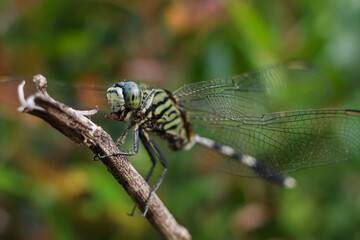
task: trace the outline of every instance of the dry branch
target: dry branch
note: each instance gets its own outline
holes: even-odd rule
[[[94,154],[106,155],[119,151],[109,134],[104,131],[101,127],[93,123],[87,116],[95,114],[98,110],[82,111],[75,110],[62,103],[56,101],[47,94],[46,89],[47,81],[42,75],[35,75],[34,81],[39,91],[25,99],[23,90],[24,82],[18,86],[18,93],[21,106],[18,110],[41,118],[79,145],[85,145],[91,149]],[[120,185],[124,188],[139,209],[144,212],[150,190],[149,186],[124,156],[112,156],[101,160]],[[161,201],[156,194],[152,194],[151,201],[146,217],[147,219],[162,237],[166,239],[190,239],[191,237],[186,228],[178,224],[174,218]]]

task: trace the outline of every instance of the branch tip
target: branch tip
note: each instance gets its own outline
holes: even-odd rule
[[[20,106],[17,110],[20,112],[26,112],[34,110],[45,111],[42,107],[37,106],[34,101],[36,95],[32,95],[26,99],[25,100],[24,88],[25,84],[25,80],[23,80],[19,85],[17,91],[18,89],[18,96],[20,104]]]
[[[85,116],[88,116],[86,117],[94,115],[98,112],[99,107],[97,105],[95,109],[87,110],[75,110],[77,113],[78,114]]]
[[[41,91],[45,90],[45,89],[47,86],[47,80],[43,75],[39,74],[38,74],[33,77],[33,81],[36,85],[38,90]]]
[[[26,101],[24,95],[24,90],[25,80],[23,80],[19,85],[17,90],[18,92],[18,98],[21,105],[22,106],[18,108],[18,111],[23,112],[20,109],[21,107],[26,105]]]

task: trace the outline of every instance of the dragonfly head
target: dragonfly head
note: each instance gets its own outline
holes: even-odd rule
[[[132,82],[118,82],[111,86],[107,91],[106,98],[107,96],[108,103],[112,112],[115,112],[124,111],[125,109],[130,110],[134,110],[140,107],[140,105],[142,101],[142,92],[140,88],[136,83]]]

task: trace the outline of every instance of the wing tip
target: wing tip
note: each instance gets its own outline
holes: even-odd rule
[[[360,111],[358,110],[354,110],[346,109],[345,112],[345,114],[352,116],[360,116]]]
[[[284,187],[290,189],[294,189],[296,187],[297,183],[296,179],[292,177],[285,177],[285,178],[283,182]]]

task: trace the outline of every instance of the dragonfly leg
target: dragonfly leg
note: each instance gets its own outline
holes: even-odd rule
[[[240,163],[253,170],[258,176],[271,181],[275,183],[289,188],[293,188],[296,183],[295,179],[283,175],[275,169],[268,166],[264,164],[258,162],[255,158],[251,156],[237,151],[229,146],[219,144],[210,139],[196,135],[195,134],[194,139],[197,143],[202,145],[213,149],[227,156],[240,162]]]
[[[147,204],[144,211],[141,215],[143,217],[145,216],[147,212],[150,205],[150,200],[153,193],[158,189],[162,182],[167,171],[167,162],[164,156],[158,147],[155,143],[145,131],[143,134],[143,140],[145,144],[144,144],[148,151],[150,155],[151,156],[155,156],[150,154],[153,151],[149,151],[151,149],[155,151],[155,153],[159,159],[164,168],[160,176],[151,190],[149,194]],[[150,178],[153,170],[154,164],[153,166],[150,170],[146,178]]]
[[[106,155],[100,155],[98,154],[93,157],[93,160],[97,159],[95,158],[97,157],[101,159],[103,159],[111,156],[122,155],[131,156],[137,154],[139,149],[139,130],[138,125],[135,125],[134,128],[135,137],[134,142],[134,151],[130,152],[124,152],[120,151],[115,153],[113,153]]]
[[[123,145],[125,143],[128,133],[129,130],[132,126],[132,124],[129,124],[121,134],[118,139],[117,138],[116,144],[118,147]]]
[[[140,131],[140,139],[142,142],[150,157],[152,164],[152,165],[146,176],[145,180],[147,183],[152,175],[152,174],[157,162],[156,157],[153,151],[153,149],[151,145],[147,139]],[[131,216],[133,216],[136,208],[136,206],[135,204],[132,210],[128,215]]]
[[[150,92],[143,101],[140,107],[140,110],[144,112],[145,114],[145,112],[151,105],[152,101],[154,97],[155,89],[152,89]]]

